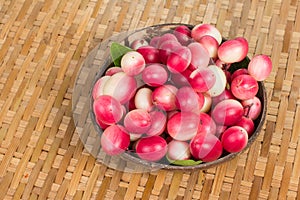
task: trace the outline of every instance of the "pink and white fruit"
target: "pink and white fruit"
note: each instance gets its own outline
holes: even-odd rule
[[[248,65],[248,70],[250,75],[254,77],[257,81],[262,81],[266,79],[270,74],[272,70],[272,63],[271,58],[265,55],[255,55],[251,60]]]
[[[176,94],[178,89],[174,86],[169,84],[165,85],[164,85],[157,87],[153,90],[152,97],[153,104],[157,106],[159,108],[165,111],[171,111],[176,109],[177,107],[175,101],[176,103]]]
[[[191,154],[189,148],[189,143],[184,141],[182,141],[172,140],[172,141],[168,143],[168,150],[166,156],[172,163],[172,161],[181,160],[186,160],[190,158],[191,156]]]
[[[171,33],[166,33],[162,35],[161,35],[158,42],[158,46],[159,46],[166,41],[175,41],[179,42],[178,41],[175,35]]]
[[[214,26],[209,24],[199,24],[195,26],[194,27],[191,32],[191,35],[194,40],[198,42],[203,36],[208,35],[209,35],[213,37],[217,40],[220,45],[222,41],[222,37],[221,34],[218,29]]]
[[[255,96],[254,98],[249,99],[241,101],[242,106],[244,107],[244,115],[247,117],[251,118],[253,120],[257,119],[261,113],[262,109],[262,105],[260,100],[259,98]]]
[[[190,151],[193,157],[197,160],[201,160],[204,162],[210,162],[216,160],[222,155],[223,149],[222,145],[220,141],[215,135],[211,134],[198,134],[191,140],[190,145]]]
[[[200,38],[198,42],[204,46],[204,48],[206,48],[208,52],[210,57],[214,59],[216,59],[218,55],[217,53],[218,51],[219,44],[217,40],[213,37],[209,35],[204,35],[204,36]]]
[[[129,76],[135,76],[139,74],[144,70],[145,66],[145,60],[144,58],[139,52],[135,51],[128,51],[121,59],[121,64],[120,64],[123,71]]]
[[[244,113],[244,110],[242,105],[239,101],[232,99],[227,99],[218,103],[213,109],[211,113],[211,115],[215,122],[220,125],[231,126],[237,123],[242,117]]]
[[[176,37],[179,42],[183,45],[187,45],[191,40],[191,31],[188,27],[184,25],[180,25],[175,28],[173,33]]]
[[[205,93],[203,93],[204,99],[203,105],[201,109],[199,110],[202,112],[207,112],[211,109],[212,103],[212,98],[209,94]]]
[[[157,48],[159,47],[159,44],[160,36],[155,36],[153,37],[152,37],[149,43],[149,45],[154,47]]]
[[[221,44],[218,49],[218,58],[222,61],[226,63],[233,63],[241,61],[247,56],[248,52],[248,43],[246,39],[239,37],[239,38],[228,40]]]
[[[189,112],[189,111],[197,113],[202,107],[203,105],[203,99],[200,100],[202,94],[198,95],[192,88],[188,86],[184,86],[184,87],[179,88],[176,94],[176,102],[175,102],[178,109],[179,109],[183,112]]]
[[[227,89],[225,89],[221,94],[212,98],[212,100],[213,106],[222,101],[222,100],[229,99],[235,99],[235,98],[232,93],[231,90]]]
[[[251,75],[243,74],[234,78],[231,83],[231,91],[232,93],[237,99],[244,100],[252,98],[257,94],[259,87],[257,82]]]
[[[221,140],[223,147],[226,151],[232,153],[236,153],[242,151],[246,146],[248,142],[248,135],[245,129],[241,127],[237,126],[232,126],[225,130],[222,135]]]
[[[144,46],[148,45],[148,44],[147,40],[143,39],[137,39],[133,41],[130,46],[132,50],[133,49],[136,50],[141,47]]]
[[[193,70],[197,69],[201,67],[207,67],[209,63],[210,59],[209,53],[208,52],[205,47],[201,44],[197,42],[192,42],[187,46],[190,50],[192,55],[191,62],[189,68],[189,69]]]
[[[199,123],[198,130],[198,134],[205,134],[209,133],[210,134],[214,134],[215,136],[216,132],[216,124],[210,115],[206,113],[201,112],[199,115],[200,120]]]
[[[107,95],[100,95],[93,103],[93,110],[97,119],[108,125],[116,123],[120,121],[123,116],[123,110],[121,105],[120,102],[111,96]]]
[[[176,140],[183,141],[191,140],[197,133],[198,128],[199,124],[199,117],[197,114],[190,112],[179,112],[175,114],[168,120],[167,125],[167,131],[170,136],[174,139]]]
[[[165,70],[164,65],[157,63],[152,63],[154,64],[149,64],[144,70],[142,73],[142,80],[148,85],[154,87],[160,86],[167,82],[168,78],[168,73],[166,69]]]
[[[110,77],[110,79],[106,81],[106,82],[103,89],[103,94],[105,95],[109,95],[120,101],[121,104],[123,104],[129,101],[134,95],[136,91],[137,87],[137,83],[134,77],[130,76],[123,72],[119,72]]]
[[[211,69],[206,67],[207,68],[205,68],[202,67],[195,70],[190,74],[189,78],[189,82],[192,88],[197,92],[206,92],[212,88],[216,82],[216,78],[217,80],[215,73]]]
[[[149,112],[151,111],[153,107],[152,96],[152,90],[148,88],[140,88],[136,93],[134,99],[135,107],[137,108],[147,110],[145,111]]]
[[[103,89],[106,82],[106,81],[110,79],[110,76],[104,75],[106,76],[104,76],[97,80],[95,84],[94,85],[92,93],[92,96],[94,100],[98,98],[99,96],[103,95]]]
[[[225,89],[227,83],[227,79],[225,74],[223,70],[217,66],[215,65],[209,65],[208,68],[209,69],[211,70],[216,78],[215,82],[209,90],[208,93],[213,97],[220,95]]]
[[[151,125],[150,129],[146,132],[147,136],[150,136],[159,135],[163,133],[165,131],[167,123],[167,116],[161,111],[155,110],[150,112],[151,121]]]
[[[170,72],[175,73],[179,73],[184,71],[187,69],[191,62],[192,56],[190,49],[184,46],[180,47],[179,47],[172,52],[170,54],[168,58],[167,59],[167,66]]]
[[[136,134],[143,134],[147,132],[150,129],[151,125],[151,117],[149,113],[145,110],[141,109],[135,109],[130,111],[125,115],[124,122],[124,126],[128,132]]]
[[[129,135],[121,125],[115,125],[115,124],[106,128],[102,134],[101,137],[100,144],[101,142],[101,147],[105,153],[112,156],[121,154],[122,153],[129,147],[130,141],[130,137]]]
[[[172,52],[179,47],[181,47],[181,44],[176,40],[167,40],[165,41],[159,45],[159,56],[161,63],[166,64],[168,58],[171,53]]]
[[[137,142],[135,146],[136,152],[139,157],[144,160],[149,161],[157,161],[161,159],[166,155],[167,151],[167,142],[162,137],[158,136],[151,136],[153,137],[148,137],[142,138],[139,140]]]
[[[153,63],[158,63],[160,62],[159,55],[159,50],[156,48],[152,46],[148,45],[147,46],[143,46],[137,49],[137,53],[138,52],[144,57],[145,61],[146,64]]]

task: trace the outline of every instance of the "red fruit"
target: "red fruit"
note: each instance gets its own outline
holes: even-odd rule
[[[147,85],[155,87],[163,85],[168,79],[168,73],[167,71],[162,64],[156,63],[152,63],[154,64],[149,64],[144,70],[142,73],[142,79]]]
[[[128,147],[130,143],[130,138],[129,134],[125,131],[124,127],[123,127],[119,125],[111,125],[105,129],[101,136],[101,147],[104,151],[106,153],[109,155],[113,156],[114,155],[118,155],[124,152]]]
[[[183,25],[182,25],[180,26],[179,26],[174,29],[174,33],[173,33],[176,37],[179,42],[183,45],[187,45],[191,40],[191,31],[187,26]]]
[[[232,99],[227,99],[218,103],[213,109],[211,113],[211,115],[215,122],[220,125],[231,126],[237,123],[242,117],[244,113],[244,111],[243,107],[239,101]]]
[[[137,134],[141,134],[145,133],[150,129],[151,125],[151,117],[149,113],[145,110],[141,109],[136,109],[128,112],[125,116],[124,121],[124,125],[127,131],[131,133]]]
[[[190,83],[192,88],[197,92],[206,92],[210,89],[212,88],[216,81],[216,77],[213,71],[208,68],[200,68],[198,69],[193,71],[190,75],[189,79],[189,83]]]
[[[198,128],[198,134],[205,134],[209,133],[210,134],[214,134],[215,136],[216,132],[216,124],[212,118],[211,117],[211,116],[206,113],[202,112],[199,114],[200,120]]]
[[[152,46],[148,45],[147,46],[143,46],[137,49],[137,53],[138,52],[144,57],[145,61],[146,64],[153,63],[159,63],[160,61],[159,54],[159,50],[156,48]]]
[[[119,122],[123,115],[123,110],[121,105],[120,102],[111,96],[107,95],[100,95],[93,103],[93,110],[97,119],[101,120],[104,123],[109,125],[112,124]]]
[[[179,48],[178,48],[172,52],[170,54],[168,58],[167,59],[167,66],[170,72],[175,73],[179,73],[185,71],[188,67],[190,65],[192,56],[189,48],[183,46]]]
[[[247,117],[243,116],[240,121],[238,121],[235,125],[235,126],[239,126],[243,128],[247,131],[249,138],[252,135],[255,129],[255,126],[253,120]]]
[[[137,155],[142,159],[148,161],[153,161],[153,162],[157,161],[161,159],[166,155],[167,151],[167,143],[162,137],[158,136],[151,136],[153,137],[148,137],[139,139],[136,144],[136,147],[135,145]]]
[[[204,162],[211,162],[216,160],[222,155],[223,149],[222,145],[220,141],[215,135],[211,134],[198,134],[191,140],[190,145],[190,151],[193,157],[197,160],[201,160]]]
[[[165,111],[169,111],[176,110],[176,102],[175,104],[176,98],[176,94],[178,89],[175,86],[171,85],[163,85],[154,89],[152,96],[153,104],[157,106],[159,108]]]
[[[232,93],[237,99],[244,100],[252,98],[257,94],[259,87],[257,81],[251,76],[246,74],[242,74],[233,79],[231,83],[231,91]]]
[[[226,129],[222,135],[221,140],[223,147],[226,151],[232,153],[236,153],[242,151],[246,146],[248,142],[248,135],[245,129],[241,127],[237,126],[233,126]]]
[[[169,134],[173,139],[181,141],[186,141],[192,139],[197,133],[198,128],[199,124],[199,117],[197,114],[190,112],[180,112],[176,113],[168,120],[167,125],[167,130]]]

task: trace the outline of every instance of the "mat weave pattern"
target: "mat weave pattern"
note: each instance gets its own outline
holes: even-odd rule
[[[59,1],[37,0],[0,0],[0,199],[127,199],[231,199],[300,199],[300,50],[300,0],[201,0],[197,1],[187,0],[178,1],[164,0],[127,0],[121,1],[111,0],[63,0]],[[85,150],[76,130],[72,118],[72,98],[74,81],[82,63],[90,50],[103,40],[118,33],[151,25],[172,22],[179,22],[192,24],[207,23],[215,25],[226,39],[244,35],[249,41],[249,57],[262,53],[271,56],[274,66],[271,76],[265,81],[268,97],[267,119],[261,134],[251,148],[234,160],[214,168],[202,171],[182,172],[160,170],[156,172],[133,174],[116,171],[96,162]]]

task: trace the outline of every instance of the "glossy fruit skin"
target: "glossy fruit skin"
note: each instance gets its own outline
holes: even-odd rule
[[[216,160],[222,155],[223,149],[222,145],[220,141],[215,135],[211,134],[198,134],[191,140],[190,145],[190,151],[193,157],[198,160],[202,160],[204,162],[211,162]]]
[[[218,57],[218,53],[217,55],[219,45],[218,41],[213,37],[209,35],[205,35],[201,37],[198,42],[204,46],[207,50],[209,54],[209,56],[214,59],[216,59]]]
[[[252,120],[256,120],[259,116],[261,114],[262,108],[262,104],[259,98],[255,96],[255,97],[241,101],[241,103],[244,108],[244,116],[251,118]]]
[[[147,161],[151,161],[153,162],[157,161],[161,159],[166,155],[167,151],[167,144],[166,140],[159,136],[151,136],[153,137],[148,137],[142,138],[139,140],[137,142],[135,146],[137,155],[142,159]]]
[[[217,40],[219,44],[222,42],[222,38],[221,34],[218,29],[214,26],[210,24],[199,24],[195,26],[194,26],[191,32],[191,35],[194,40],[198,42],[204,35],[209,35],[213,37]]]
[[[152,63],[154,64],[149,64],[144,70],[142,73],[142,80],[148,85],[154,87],[160,86],[166,83],[168,79],[169,75],[167,71],[164,66],[164,65],[157,63]]]
[[[106,81],[110,79],[110,76],[106,75],[104,76],[103,76],[99,79],[98,79],[94,85],[92,93],[92,96],[94,100],[98,98],[99,96],[103,95],[103,89],[106,82]]]
[[[166,64],[167,62],[167,60],[170,54],[178,48],[182,46],[181,45],[177,40],[167,40],[165,41],[160,44],[158,50],[159,48],[159,57],[162,64]]]
[[[192,72],[189,77],[189,82],[192,88],[197,92],[206,92],[213,87],[213,86],[216,82],[216,77],[213,71],[206,67],[207,68],[200,68]]]
[[[144,70],[145,66],[145,60],[144,58],[139,52],[135,51],[131,51],[129,52],[128,52],[122,57],[121,62],[121,67],[124,72],[129,76],[135,76],[139,74]]]
[[[168,120],[167,125],[167,131],[170,136],[174,139],[176,140],[183,141],[191,140],[197,133],[198,128],[199,124],[199,117],[197,114],[190,112],[177,112]]]
[[[168,160],[172,161],[177,160],[186,160],[190,158],[191,156],[191,154],[189,148],[189,144],[188,142],[173,140],[168,143],[168,149],[166,157],[167,155]]]
[[[244,111],[243,107],[239,101],[232,99],[227,99],[218,103],[213,109],[211,113],[211,115],[215,122],[220,125],[231,126],[238,122],[240,120],[244,113]]]
[[[234,39],[228,40],[224,42],[219,46],[218,51],[218,58],[225,63],[233,63],[242,61],[247,55],[248,53],[248,42],[243,38],[236,38]]]
[[[134,98],[134,102],[135,108],[143,109],[147,111],[148,112],[150,112],[154,106],[153,107],[152,96],[152,90],[148,88],[144,87],[142,88],[140,88],[136,93]]]
[[[250,75],[254,77],[257,81],[262,81],[266,79],[270,74],[272,70],[272,62],[270,58],[266,55],[255,55],[251,60],[248,66],[248,70]]]
[[[96,118],[98,118],[98,120],[100,120],[105,124],[110,125],[116,123],[120,121],[123,115],[123,110],[119,101],[118,101],[114,98],[112,96],[106,95],[100,95],[93,103],[93,110],[95,114]]]
[[[152,97],[153,104],[157,106],[160,109],[164,111],[170,111],[175,110],[177,109],[176,104],[176,94],[178,89],[175,86],[167,84],[168,85],[164,85],[157,87],[153,90]]]
[[[248,140],[248,135],[245,129],[239,126],[232,126],[225,130],[222,135],[221,140],[223,147],[226,151],[232,153],[236,153],[241,151],[247,146]]]
[[[136,109],[129,111],[125,116],[124,121],[124,125],[127,131],[131,133],[138,134],[143,134],[147,132],[150,129],[151,125],[151,117],[149,113],[146,110],[142,109]]]
[[[157,110],[156,110],[149,112],[151,119],[151,126],[149,130],[146,133],[147,136],[151,136],[160,135],[165,131],[167,123],[167,118],[166,114],[161,111]]]
[[[117,100],[122,104],[124,104],[128,102],[134,95],[136,91],[137,87],[137,82],[135,78],[131,76],[129,76],[125,73],[123,72],[119,72],[111,76],[109,80],[107,80],[103,88],[103,94],[105,95],[109,95],[113,97]]]
[[[186,70],[190,64],[191,63],[192,55],[190,49],[184,46],[183,46],[176,49],[172,52],[170,54],[168,58],[167,59],[167,66],[170,72],[173,73],[180,73]]]
[[[152,46],[148,45],[147,46],[143,46],[137,49],[137,53],[138,52],[144,57],[145,61],[146,64],[153,63],[159,63],[160,61],[159,54],[159,50],[156,48]]]
[[[184,86],[184,87],[179,88],[176,94],[176,99],[175,103],[178,109],[179,109],[183,112],[195,112],[197,113],[199,109],[203,106],[203,103],[201,104],[202,99],[199,98],[201,98],[192,88],[188,86]]]
[[[191,40],[191,31],[188,27],[184,25],[179,25],[181,26],[177,26],[174,30],[173,34],[175,35],[177,39],[181,44],[186,46],[187,45],[188,45]]]
[[[192,56],[191,61],[189,68],[189,69],[193,71],[194,70],[202,67],[203,68],[208,66],[210,59],[209,53],[208,52],[203,45],[197,42],[193,42],[186,46],[190,49],[191,53]]]
[[[200,118],[197,134],[207,134],[207,133],[215,135],[216,133],[216,124],[210,115],[206,113],[202,112],[200,112],[199,117]]]
[[[114,124],[106,128],[103,133],[102,132],[100,143],[101,141],[101,147],[108,155],[112,155],[112,156],[121,154],[122,153],[127,149],[130,143],[130,138],[129,134],[125,131],[124,127],[117,125]]]
[[[255,125],[252,119],[248,117],[243,116],[240,121],[238,121],[235,125],[235,126],[239,126],[243,128],[247,131],[248,137],[252,137],[250,136],[254,133],[255,129]]]
[[[255,97],[257,93],[259,88],[258,83],[253,77],[247,74],[243,74],[234,78],[231,83],[231,91],[232,93],[237,99],[242,100],[250,99]]]

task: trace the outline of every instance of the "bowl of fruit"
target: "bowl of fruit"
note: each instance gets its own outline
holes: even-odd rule
[[[265,55],[256,55],[249,59],[248,55],[248,41],[243,37],[238,37],[231,39],[224,39],[218,29],[212,25],[206,24],[191,25],[187,24],[161,24],[148,27],[129,33],[120,41],[111,41],[105,52],[109,52],[104,63],[96,74],[90,89],[90,108],[89,112],[92,123],[99,137],[99,150],[109,157],[117,157],[148,169],[159,169],[182,170],[204,169],[215,166],[230,160],[246,150],[255,140],[261,131],[265,121],[267,101],[266,91],[263,82],[271,73],[272,65],[271,59]]]

